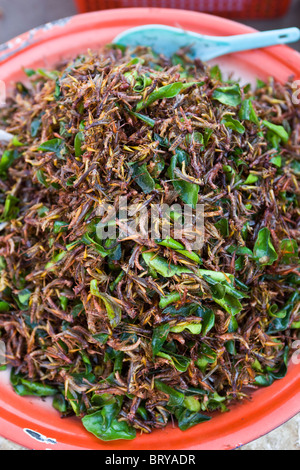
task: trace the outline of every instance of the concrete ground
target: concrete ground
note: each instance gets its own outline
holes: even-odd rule
[[[76,14],[76,9],[73,0],[0,0],[0,44],[27,30],[50,21]],[[265,436],[253,442],[242,447],[241,450],[300,450],[300,414],[287,423]],[[261,30],[267,30],[292,26],[296,26],[300,27],[300,0],[293,0],[289,14],[283,18],[274,20],[244,21],[242,22]],[[0,450],[22,450],[22,447],[16,445],[0,437]],[[300,42],[291,45],[296,49],[300,51]]]
[[[21,33],[25,32],[30,29],[51,21],[76,14],[76,9],[73,0],[0,0],[0,43],[5,42]]]

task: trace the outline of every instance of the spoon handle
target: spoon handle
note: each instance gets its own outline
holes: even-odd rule
[[[290,28],[280,29],[263,32],[253,33],[234,36],[227,37],[227,42],[230,47],[230,52],[235,52],[260,48],[276,45],[289,43],[293,42],[297,42],[300,38],[300,29],[295,27]]]

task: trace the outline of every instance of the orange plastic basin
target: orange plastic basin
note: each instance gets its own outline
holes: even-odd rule
[[[271,386],[254,392],[250,400],[234,405],[229,412],[215,415],[211,421],[200,424],[184,432],[170,425],[164,430],[138,436],[134,441],[117,441],[105,443],[88,433],[77,418],[61,419],[59,413],[52,408],[50,404],[39,399],[19,397],[12,389],[6,373],[0,373],[0,435],[28,448],[35,449],[74,450],[78,449],[119,450],[221,450],[237,448],[269,432],[291,418],[300,411],[300,364],[298,360],[298,364],[291,363],[286,377],[276,382]],[[162,23],[205,34],[220,35],[241,34],[253,31],[251,28],[225,19],[195,12],[170,9],[133,8],[127,9],[109,10],[79,15],[42,26],[11,40],[5,45],[0,47],[0,79],[4,80],[8,91],[13,82],[27,78],[21,68],[49,67],[63,59],[110,42],[119,33],[125,29],[144,24]],[[293,74],[296,80],[300,78],[300,54],[285,46],[277,46],[268,49],[239,53],[224,57],[217,61],[223,69],[234,71],[236,75],[252,81],[254,77],[265,79],[271,75],[283,82]]]

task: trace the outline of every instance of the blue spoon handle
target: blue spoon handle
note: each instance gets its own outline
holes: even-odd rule
[[[191,45],[190,54],[194,57],[198,57],[205,61],[227,54],[241,51],[257,49],[270,46],[295,42],[300,39],[300,29],[295,27],[263,32],[255,32],[246,34],[231,36],[208,36],[164,25],[144,25],[126,30],[115,38],[114,42],[128,46],[149,45],[155,52],[170,56],[183,47]]]
[[[225,39],[230,47],[230,52],[235,52],[260,48],[276,45],[289,43],[298,41],[300,38],[300,29],[295,27],[289,28],[282,29],[263,32],[246,34],[228,37]]]

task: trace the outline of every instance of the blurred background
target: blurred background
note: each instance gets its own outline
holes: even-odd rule
[[[88,11],[108,8],[133,7],[143,7],[147,6],[158,7],[171,7],[203,11],[227,17],[251,26],[259,30],[267,30],[295,26],[300,27],[300,0],[0,0],[0,44],[32,28],[57,19]],[[241,450],[300,450],[300,413],[295,418],[267,435],[253,442],[242,447]],[[22,448],[2,438],[0,429],[0,450],[10,450]],[[290,45],[300,52],[300,42]]]
[[[265,30],[295,26],[300,26],[300,0],[0,0],[0,44],[27,30],[50,21],[82,12],[108,8],[147,6],[160,7],[172,7],[203,11],[231,18],[260,30]],[[300,51],[300,42],[291,46]]]

